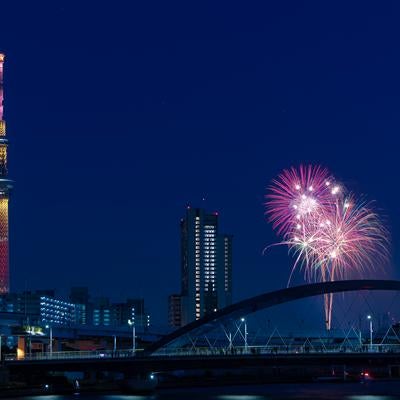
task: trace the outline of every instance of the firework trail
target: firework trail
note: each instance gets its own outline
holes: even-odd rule
[[[358,200],[353,194],[345,195],[345,189],[337,183],[328,170],[319,166],[301,166],[284,171],[273,181],[266,198],[266,213],[282,241],[277,245],[287,245],[295,260],[288,281],[289,286],[293,273],[298,269],[303,271],[306,281],[332,281],[356,274],[361,275],[373,269],[377,262],[388,259],[388,234],[379,217],[373,210],[372,204]],[[326,328],[330,330],[333,302],[333,294],[325,294],[324,301]]]

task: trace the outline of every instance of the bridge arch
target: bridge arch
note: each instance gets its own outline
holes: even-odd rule
[[[273,306],[305,298],[331,293],[335,293],[357,291],[400,291],[400,281],[394,280],[343,280],[345,281],[322,282],[297,286],[266,293],[249,298],[231,305],[206,316],[198,320],[192,322],[164,337],[147,348],[146,354],[150,355],[187,335],[195,332],[200,335],[205,333],[215,328],[216,324],[222,324],[230,320],[237,319],[256,312]]]

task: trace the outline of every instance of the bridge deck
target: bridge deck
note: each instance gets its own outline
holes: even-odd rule
[[[254,367],[293,366],[354,365],[364,365],[368,366],[375,365],[385,366],[394,365],[400,365],[400,353],[315,353],[311,354],[246,355],[196,356],[178,357],[174,356],[164,357],[132,357],[101,359],[38,360],[10,361],[4,364],[13,372],[19,372],[72,371],[101,370],[106,371],[158,372],[197,369],[224,369]]]

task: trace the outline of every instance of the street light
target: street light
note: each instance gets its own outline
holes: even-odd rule
[[[373,333],[372,316],[371,315],[367,315],[367,319],[369,320],[370,339],[370,351],[372,351],[372,339],[373,341],[372,337]]]
[[[244,322],[244,331],[245,329],[244,336],[245,351],[247,354],[248,350],[248,346],[247,335],[248,335],[247,330],[247,323],[245,318],[241,318],[241,322]]]
[[[115,334],[113,336],[113,354],[117,353],[116,352],[117,346],[117,338]]]
[[[49,348],[50,358],[52,357],[53,347],[53,343],[52,345],[53,339],[53,337],[52,326],[48,325],[46,325],[45,328],[50,330],[49,333],[50,333],[49,340]]]
[[[135,329],[135,325],[134,321],[133,321],[129,319],[128,322],[129,325],[132,326],[132,350],[133,354],[135,354],[136,348],[136,338]]]

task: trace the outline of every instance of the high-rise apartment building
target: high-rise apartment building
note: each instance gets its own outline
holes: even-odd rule
[[[218,268],[217,270],[218,292],[217,294],[218,298],[218,304],[219,308],[224,308],[232,303],[232,244],[233,236],[224,234],[219,236],[217,240],[217,264]]]
[[[7,159],[7,153],[8,141],[6,137],[6,124],[3,118],[3,72],[4,54],[0,54],[0,294],[4,294],[9,292],[9,244],[8,211],[9,193],[12,187],[11,182],[7,177],[8,176]]]
[[[181,295],[175,294],[173,294],[168,297],[168,322],[169,326],[176,328],[180,327],[182,326],[181,315],[182,317]]]
[[[184,325],[205,315],[231,304],[232,288],[232,235],[220,235],[218,231],[218,213],[208,213],[203,209],[187,207],[186,216],[181,221],[181,270],[182,274],[181,289],[181,324]]]

